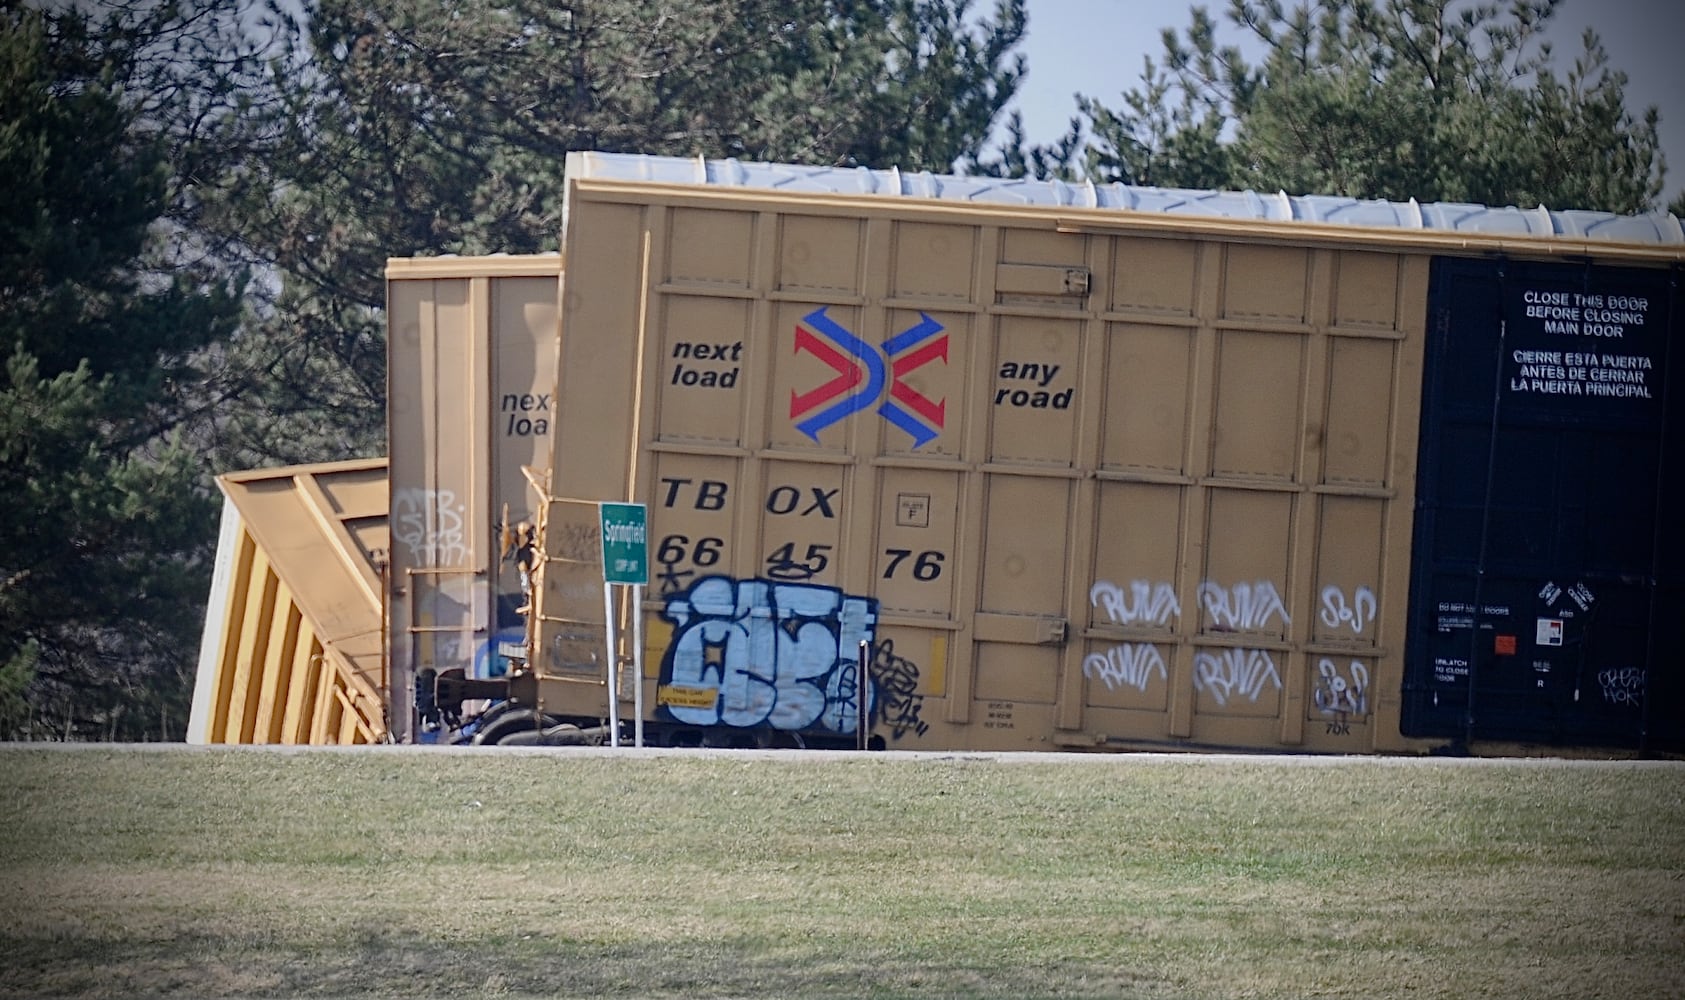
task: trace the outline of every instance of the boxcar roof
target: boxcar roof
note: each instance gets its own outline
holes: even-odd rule
[[[834,167],[596,152],[569,153],[566,166],[568,177],[761,190],[780,193],[900,197],[1003,206],[1117,210],[1241,221],[1300,222],[1505,237],[1565,238],[1624,244],[1685,246],[1685,232],[1680,219],[1665,211],[1626,216],[1598,211],[1503,207],[1444,202],[1422,203],[1316,195],[1262,194],[1250,191],[1212,191],[1016,178],[975,177],[859,167]]]

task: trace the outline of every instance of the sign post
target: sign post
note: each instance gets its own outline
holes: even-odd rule
[[[611,746],[619,747],[618,690],[619,667],[613,608],[612,588],[617,584],[632,586],[631,605],[633,626],[634,746],[643,746],[643,688],[642,593],[648,581],[647,509],[645,504],[604,502],[599,504],[600,529],[604,580],[604,603],[608,666],[608,697]]]

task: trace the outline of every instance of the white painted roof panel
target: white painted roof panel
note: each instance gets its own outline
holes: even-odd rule
[[[1315,195],[1261,194],[1249,191],[1207,191],[1017,178],[973,177],[857,167],[831,167],[596,152],[569,153],[565,169],[570,177],[748,188],[785,192],[920,198],[1002,205],[1095,208],[1244,220],[1299,221],[1371,227],[1537,237],[1557,236],[1633,244],[1685,245],[1685,231],[1679,219],[1664,211],[1627,216],[1594,211],[1485,206],[1476,204],[1396,202]]]

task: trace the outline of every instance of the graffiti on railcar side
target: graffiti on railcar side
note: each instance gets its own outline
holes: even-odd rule
[[[588,523],[569,523],[558,525],[556,531],[555,555],[561,559],[584,562],[595,561],[601,559],[601,542],[600,525],[595,522]]]
[[[1103,612],[1109,622],[1117,625],[1141,627],[1163,627],[1171,625],[1180,615],[1180,605],[1171,584],[1139,579],[1128,582],[1127,588],[1108,580],[1096,580],[1089,593],[1091,606]],[[1090,653],[1083,661],[1084,676],[1099,681],[1110,691],[1126,686],[1144,694],[1155,674],[1168,681],[1168,671],[1162,655],[1156,646],[1149,643],[1126,642],[1112,646],[1102,652]]]
[[[1604,669],[1598,673],[1598,683],[1605,702],[1615,706],[1636,708],[1641,706],[1645,690],[1645,671],[1638,667]]]
[[[1282,684],[1272,652],[1254,647],[1198,651],[1193,660],[1195,689],[1210,695],[1221,707],[1242,699],[1256,703],[1267,688],[1280,691]],[[1291,619],[1275,585],[1266,579],[1253,582],[1240,581],[1226,588],[1213,581],[1202,582],[1196,593],[1213,629],[1220,631],[1256,631],[1266,629],[1274,619],[1284,631],[1291,625]]]
[[[1271,652],[1252,647],[1198,652],[1193,660],[1195,689],[1210,694],[1220,707],[1239,700],[1256,702],[1266,689],[1281,689],[1280,675]],[[1197,586],[1195,594],[1214,631],[1258,631],[1278,622],[1283,630],[1291,626],[1291,618],[1276,586],[1270,581],[1237,582],[1229,587],[1208,579]],[[1090,588],[1090,605],[1103,612],[1111,624],[1135,628],[1174,628],[1182,609],[1170,583],[1139,579],[1123,587],[1109,580],[1099,580]],[[1156,676],[1168,682],[1168,669],[1158,646],[1144,642],[1124,642],[1086,656],[1083,665],[1084,675],[1114,690],[1126,686],[1145,693]]]
[[[1232,699],[1256,702],[1267,686],[1279,691],[1282,685],[1273,657],[1268,651],[1248,648],[1201,650],[1194,655],[1194,683],[1196,690],[1208,693],[1223,707]]]
[[[469,554],[466,530],[466,508],[453,491],[410,487],[395,490],[392,499],[392,534],[394,541],[406,547],[414,567],[444,567],[456,565],[466,560]]]
[[[1348,628],[1356,635],[1362,635],[1367,627],[1375,618],[1378,608],[1378,602],[1372,590],[1366,586],[1359,586],[1349,600],[1344,589],[1334,585],[1323,587],[1321,596],[1322,608],[1319,616],[1324,624],[1332,629]]]
[[[1128,591],[1111,581],[1101,580],[1094,584],[1090,592],[1091,605],[1105,613],[1109,621],[1115,624],[1165,626],[1180,615],[1181,609],[1173,588],[1168,583],[1134,579],[1128,585]]]
[[[1370,683],[1368,667],[1360,660],[1351,660],[1347,669],[1343,670],[1331,659],[1323,658],[1319,661],[1313,696],[1317,709],[1324,715],[1336,717],[1336,722],[1342,724],[1350,716],[1366,716],[1368,712],[1367,700]]]
[[[1103,652],[1092,653],[1085,657],[1083,668],[1085,677],[1098,680],[1110,691],[1126,685],[1144,694],[1155,674],[1161,679],[1168,680],[1167,668],[1162,655],[1156,646],[1148,643],[1122,643],[1111,647]]]
[[[886,638],[873,647],[870,667],[872,716],[888,728],[890,740],[899,740],[910,731],[921,737],[928,733],[929,725],[921,717],[924,697],[916,693],[920,677],[919,666],[907,658],[896,654],[893,641]]]
[[[766,726],[781,730],[821,729],[842,734],[857,732],[859,706],[858,643],[873,641],[877,616],[876,600],[845,594],[838,588],[760,579],[738,580],[723,576],[707,576],[668,598],[660,616],[674,627],[660,667],[657,712],[670,720],[692,725],[745,727]]]
[[[524,659],[526,655],[525,644],[526,636],[525,627],[521,625],[500,627],[492,633],[491,637],[478,643],[474,652],[472,669],[469,675],[476,678],[494,678],[507,676],[511,659]]]
[[[1283,629],[1292,624],[1287,610],[1274,584],[1269,581],[1238,582],[1227,588],[1210,580],[1200,583],[1197,592],[1198,601],[1205,609],[1213,627],[1225,631],[1255,631],[1265,629],[1272,619],[1278,618]]]

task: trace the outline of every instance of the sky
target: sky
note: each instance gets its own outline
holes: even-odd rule
[[[1144,56],[1162,57],[1161,29],[1168,27],[1186,29],[1194,3],[1165,0],[1027,0],[1028,33],[1021,47],[1029,68],[1013,106],[1022,112],[1029,142],[1050,143],[1062,134],[1075,111],[1074,93],[1081,92],[1115,108],[1122,105],[1121,93],[1139,84]],[[1597,30],[1613,67],[1627,73],[1626,105],[1636,118],[1646,106],[1657,105],[1661,116],[1659,132],[1668,166],[1662,204],[1685,187],[1685,3],[1680,0],[1565,0],[1548,33],[1559,78],[1564,77],[1581,48],[1581,35],[1588,26]],[[1203,0],[1221,26],[1233,30],[1223,16],[1228,0]],[[1220,42],[1232,44],[1242,41],[1237,34],[1219,34]],[[975,7],[986,12],[993,4],[980,0]]]

